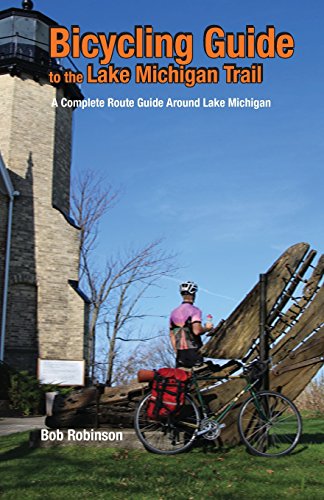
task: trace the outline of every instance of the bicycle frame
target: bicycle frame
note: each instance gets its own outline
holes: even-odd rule
[[[214,440],[219,437],[222,429],[226,424],[222,422],[234,407],[237,421],[238,433],[243,443],[252,454],[265,457],[283,456],[291,452],[297,446],[302,430],[302,422],[298,410],[290,400],[282,394],[269,390],[260,390],[258,385],[263,374],[260,368],[249,370],[250,366],[242,366],[243,370],[239,375],[221,375],[217,373],[198,374],[193,371],[191,381],[191,391],[187,391],[183,413],[168,415],[167,419],[157,420],[151,420],[147,416],[147,403],[152,394],[148,392],[140,402],[135,414],[134,422],[136,434],[145,447],[150,451],[166,455],[179,453],[191,448],[195,439],[201,436],[209,440]],[[217,411],[211,411],[207,398],[204,400],[204,393],[220,386],[226,381],[235,379],[245,379],[246,383],[242,383],[242,389],[235,391],[235,395],[229,399],[226,403],[218,405]],[[206,382],[203,387],[199,387],[202,382]],[[236,422],[231,420],[230,425]],[[226,433],[225,443],[228,437]]]
[[[248,382],[246,386],[231,400],[219,414],[208,415],[208,407],[206,403],[203,398],[202,393],[210,390],[218,386],[223,385],[221,381],[225,379],[227,380],[238,379],[242,379],[247,377],[240,375],[230,375],[226,377],[208,376],[196,376],[193,372],[192,376],[194,389],[195,389],[195,395],[198,401],[203,414],[203,418],[209,418],[219,423],[220,423],[236,404],[240,397],[248,392],[253,396],[257,410],[261,413],[261,409],[256,396],[257,394],[253,387],[258,383],[258,379],[252,383]],[[213,381],[217,380],[217,382],[206,387],[199,388],[198,382],[203,381],[209,381]]]

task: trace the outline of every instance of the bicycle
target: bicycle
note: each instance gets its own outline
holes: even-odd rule
[[[242,371],[239,375],[220,376],[207,374],[202,375],[192,372],[190,391],[185,394],[185,403],[177,415],[169,414],[167,418],[151,420],[147,417],[146,408],[151,396],[151,392],[147,393],[139,403],[135,412],[134,425],[137,436],[147,450],[160,454],[171,455],[190,450],[198,437],[210,440],[215,440],[220,436],[222,429],[226,426],[223,421],[230,411],[237,406],[237,401],[250,392],[249,397],[242,402],[237,421],[239,434],[243,443],[252,454],[265,457],[277,457],[286,455],[292,451],[298,443],[302,430],[302,422],[300,414],[294,403],[282,394],[268,390],[259,391],[258,387],[269,362],[254,361],[248,364],[233,360]],[[237,378],[245,378],[247,382],[246,386],[227,404],[216,413],[211,411],[202,394],[220,385],[224,379],[229,380]],[[198,384],[203,381],[215,382],[200,389]]]

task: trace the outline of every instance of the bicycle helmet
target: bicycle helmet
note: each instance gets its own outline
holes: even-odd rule
[[[190,295],[196,295],[194,294],[198,291],[198,287],[196,283],[189,281],[185,282],[180,285],[180,291],[181,295],[189,294]]]

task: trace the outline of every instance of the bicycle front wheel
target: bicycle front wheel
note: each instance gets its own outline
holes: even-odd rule
[[[294,404],[286,397],[281,394],[270,391],[262,391],[251,397],[242,405],[238,419],[238,428],[242,440],[250,452],[256,455],[266,457],[274,457],[286,455],[292,451],[296,446],[300,438],[302,430],[302,421],[299,412]]]
[[[158,454],[171,455],[183,452],[188,450],[192,447],[198,431],[200,420],[198,408],[190,397],[186,395],[185,403],[177,416],[169,415],[166,419],[152,420],[147,417],[147,406],[152,393],[148,393],[140,402],[135,412],[134,425],[137,436],[147,450]]]

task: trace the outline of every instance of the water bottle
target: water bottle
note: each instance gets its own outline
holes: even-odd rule
[[[214,325],[213,324],[213,316],[210,314],[209,313],[206,317],[206,328],[211,329],[212,329]]]

